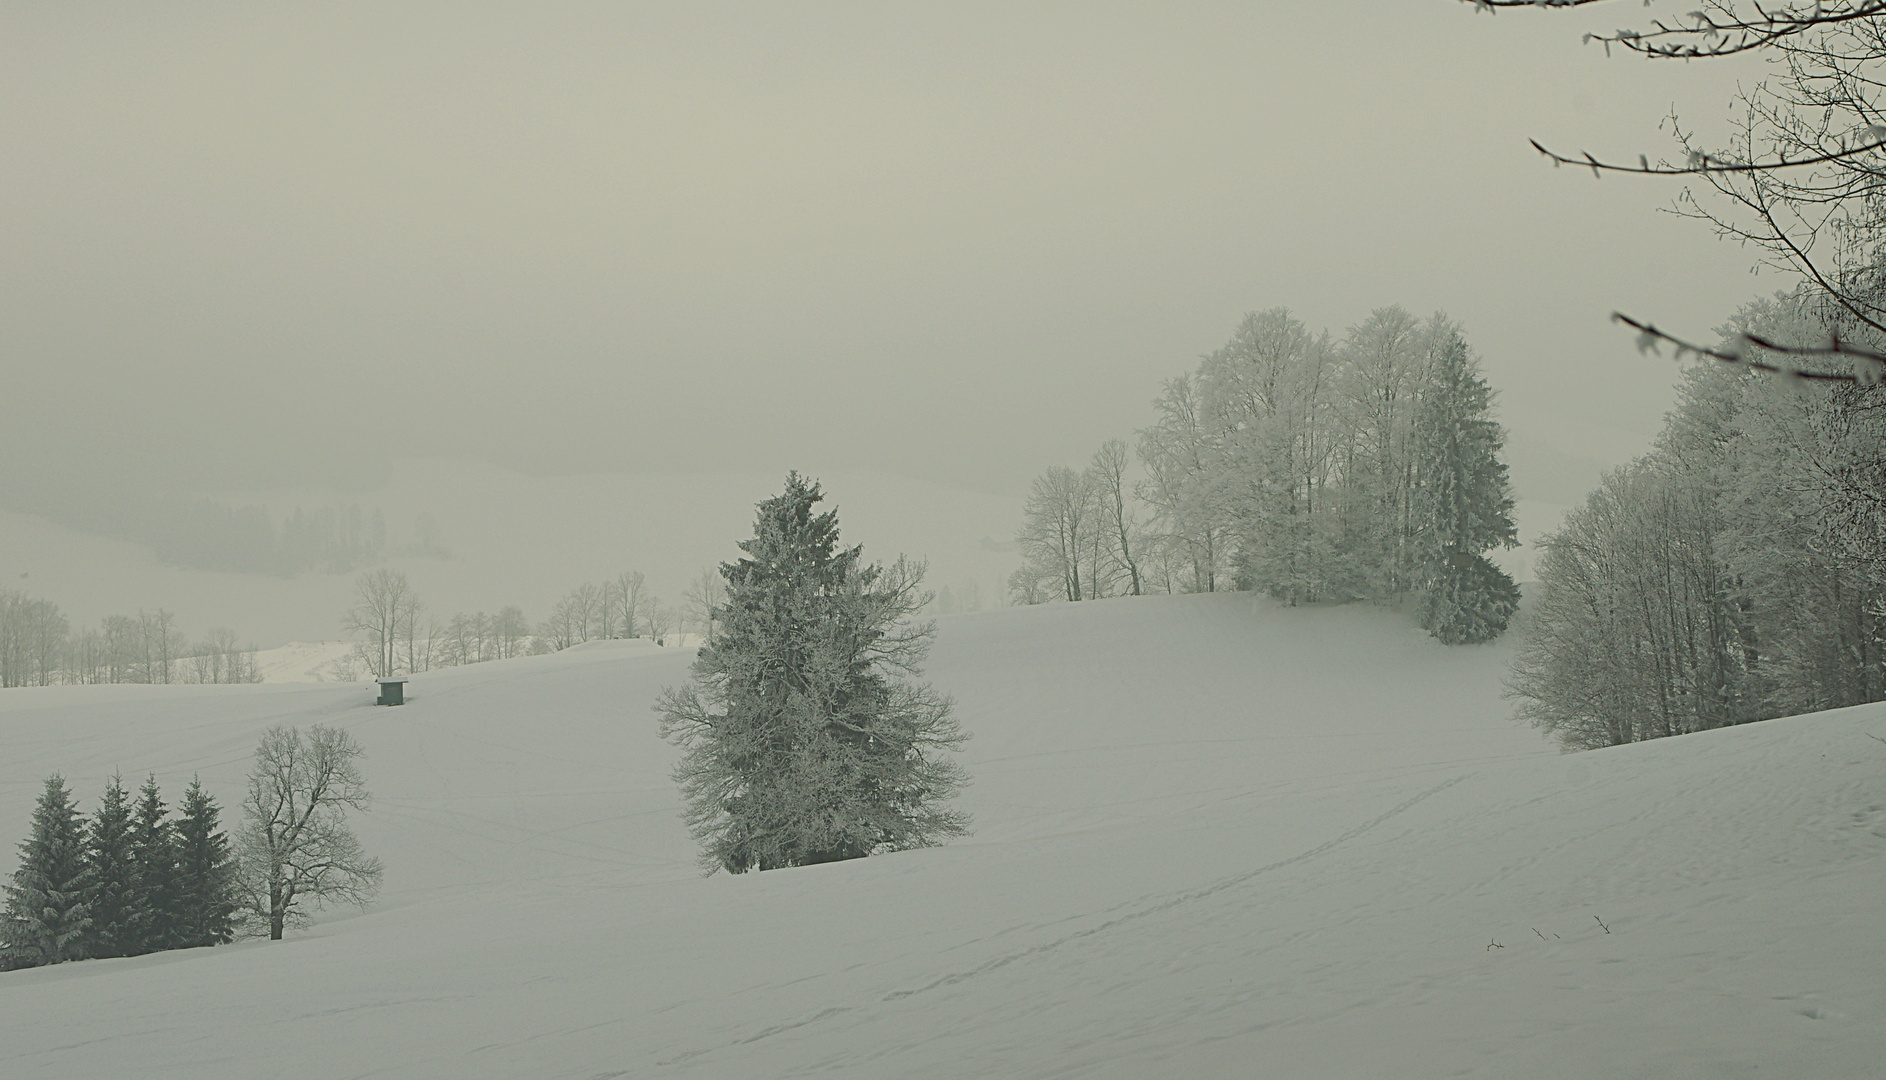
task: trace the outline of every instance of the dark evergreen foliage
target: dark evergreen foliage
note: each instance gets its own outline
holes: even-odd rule
[[[1520,601],[1520,589],[1510,576],[1482,556],[1450,549],[1448,560],[1436,574],[1423,601],[1423,624],[1442,644],[1474,644],[1492,640],[1505,630]]]
[[[1519,589],[1510,576],[1481,555],[1495,546],[1516,547],[1517,532],[1506,466],[1499,458],[1504,439],[1500,426],[1490,418],[1492,395],[1467,346],[1457,333],[1449,333],[1433,351],[1424,391],[1415,415],[1414,456],[1420,469],[1415,518],[1419,546],[1418,571],[1424,571],[1423,625],[1445,644],[1469,644],[1491,640],[1503,632],[1518,605]]]
[[[177,947],[179,943],[177,927],[180,883],[175,835],[154,776],[148,776],[133,813],[132,832],[137,904],[136,951],[147,952]]]
[[[835,512],[813,513],[821,490],[794,473],[782,494],[759,505],[754,538],[739,544],[749,557],[720,567],[728,587],[717,639],[696,658],[692,686],[665,692],[659,704],[664,734],[686,751],[675,773],[687,800],[689,823],[703,847],[703,866],[735,873],[861,857],[875,853],[930,845],[967,830],[966,816],[943,805],[966,780],[957,765],[942,756],[967,738],[951,718],[949,699],[896,676],[917,674],[933,633],[932,626],[908,622],[927,597],[917,591],[922,569],[901,561],[891,568],[861,564],[861,548],[840,549]]]
[[[34,810],[30,836],[19,846],[20,864],[6,890],[6,910],[0,926],[4,949],[0,951],[8,968],[58,963],[83,957],[84,937],[90,924],[91,875],[86,856],[85,832],[81,816],[60,776],[49,777]]]
[[[179,806],[179,816],[174,828],[175,875],[176,885],[172,931],[173,947],[194,947],[226,943],[232,940],[236,902],[235,866],[227,837],[219,829],[220,810],[215,800],[203,790],[199,779],[193,779]]]
[[[145,921],[137,893],[137,868],[134,860],[130,804],[120,776],[114,776],[89,824],[87,840],[87,861],[90,868],[92,892],[89,929],[84,937],[87,957],[120,957],[138,952],[140,929]]]
[[[20,846],[21,864],[6,892],[7,906],[0,920],[0,970],[85,958],[127,956],[174,948],[219,944],[232,940],[237,907],[235,862],[227,836],[219,829],[220,808],[195,780],[186,792],[178,822],[169,821],[155,776],[148,777],[133,805],[118,777],[114,777],[89,823],[81,818],[58,775],[50,779],[34,815],[32,836]]]

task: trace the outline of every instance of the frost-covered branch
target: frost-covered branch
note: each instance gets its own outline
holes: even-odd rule
[[[1596,37],[1651,57],[1702,57],[1754,51],[1768,61],[1774,73],[1737,93],[1741,108],[1725,145],[1705,145],[1690,126],[1668,117],[1679,151],[1668,161],[1603,159],[1589,152],[1563,153],[1534,140],[1533,148],[1557,165],[1630,175],[1694,178],[1698,183],[1682,191],[1669,212],[1704,221],[1722,237],[1760,248],[1762,263],[1796,277],[1837,309],[1829,327],[1870,342],[1886,339],[1886,116],[1886,87],[1886,0],[1763,5],[1742,0],[1706,0],[1684,18]],[[1653,334],[1646,339],[1726,361],[1828,381],[1870,382],[1879,377],[1877,357],[1845,344],[1825,350],[1775,349],[1759,356],[1760,343],[1743,339],[1727,349],[1705,350]],[[1852,360],[1854,373],[1818,371],[1792,361],[1805,358]],[[1489,0],[1484,7],[1582,7],[1572,0],[1543,3]]]

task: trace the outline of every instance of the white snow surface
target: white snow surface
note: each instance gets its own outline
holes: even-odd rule
[[[21,837],[43,776],[62,771],[89,809],[112,770],[157,775],[171,802],[196,772],[234,818],[252,746],[271,723],[344,725],[365,745],[373,809],[355,819],[364,845],[388,866],[383,897],[364,913],[344,908],[281,943],[257,942],[0,974],[0,1076],[7,1077],[1441,1077],[1879,1077],[1886,1067],[1886,735],[1886,708],[1867,706],[1585,754],[1560,755],[1513,720],[1499,688],[1510,645],[1443,649],[1393,614],[1356,608],[1286,610],[1243,595],[1119,600],[944,617],[929,673],[975,736],[964,752],[976,835],[941,848],[763,874],[700,878],[650,706],[659,689],[685,679],[687,651],[602,646],[415,676],[403,708],[376,708],[361,684],[58,687],[0,692],[0,830]]]
[[[257,651],[255,655],[256,670],[264,683],[337,681],[333,666],[353,652],[353,643],[349,641],[332,641],[310,642],[292,641],[277,648]]]

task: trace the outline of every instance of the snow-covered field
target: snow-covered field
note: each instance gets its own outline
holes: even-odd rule
[[[338,681],[334,665],[353,653],[353,643],[349,641],[331,641],[309,642],[291,641],[285,645],[272,649],[258,651],[255,655],[256,670],[263,683]]]
[[[941,849],[741,877],[698,877],[649,705],[660,688],[684,679],[688,654],[619,643],[420,675],[401,709],[374,708],[364,685],[58,687],[0,692],[0,840],[20,837],[42,777],[62,770],[90,807],[110,771],[155,772],[172,799],[195,772],[232,808],[258,733],[272,723],[345,725],[366,745],[374,809],[356,820],[364,844],[388,865],[384,897],[366,913],[340,912],[292,939],[0,975],[0,1077],[1396,1077],[1880,1077],[1886,1057],[1886,743],[1886,707],[1865,707],[1566,757],[1511,721],[1499,685],[1510,645],[1444,650],[1392,614],[1358,609],[1285,611],[1242,595],[1122,600],[945,617],[930,671],[968,726],[975,837]]]

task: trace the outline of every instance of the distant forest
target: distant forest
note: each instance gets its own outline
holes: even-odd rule
[[[70,491],[52,493],[43,488],[36,493],[13,492],[5,508],[33,514],[85,533],[147,546],[166,564],[193,569],[291,576],[305,572],[343,574],[377,564],[390,554],[387,522],[380,508],[365,510],[358,504],[296,510],[276,523],[264,508],[252,505],[236,507],[205,498],[181,495],[151,496],[112,491],[74,497]],[[401,547],[397,554],[447,559],[450,555],[431,516],[421,512],[415,520],[415,542]]]

